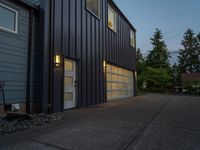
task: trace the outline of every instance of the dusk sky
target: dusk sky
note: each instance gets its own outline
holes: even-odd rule
[[[142,52],[146,54],[150,50],[152,49],[152,45],[150,44],[150,40],[156,28],[161,29],[169,51],[173,51],[177,50],[181,48],[181,44],[180,43],[182,39],[184,32],[189,28],[193,29],[194,33],[200,33],[200,0],[114,0],[118,6],[127,17],[135,28],[137,29],[137,48],[141,48]]]

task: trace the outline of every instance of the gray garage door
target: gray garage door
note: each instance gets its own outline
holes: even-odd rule
[[[115,66],[108,64],[106,65],[107,83],[107,100],[111,100],[123,98],[129,97],[133,96],[134,93],[132,92],[134,91],[133,87],[133,71],[131,71],[124,69],[120,67]]]

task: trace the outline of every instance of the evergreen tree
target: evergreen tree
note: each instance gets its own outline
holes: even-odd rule
[[[196,72],[200,72],[200,32],[197,36],[197,42],[198,40],[197,48],[198,50],[197,51],[199,58],[199,70]]]
[[[153,49],[152,49],[147,57],[147,62],[146,60],[147,66],[155,68],[169,68],[169,62],[168,57],[169,59],[169,53],[167,51],[167,47],[164,40],[163,41],[163,36],[161,32],[161,30],[157,29],[156,30],[152,38],[151,39],[151,44],[153,45]]]
[[[179,68],[181,73],[187,73],[200,72],[200,65],[199,54],[200,56],[199,49],[199,35],[197,36],[195,36],[195,33],[190,29],[188,29],[185,33],[183,37],[183,39],[181,43],[183,47],[183,49],[180,49],[179,55],[178,58],[179,64]]]
[[[137,74],[140,75],[143,71],[145,67],[144,59],[140,49],[138,47],[137,52],[136,58],[137,62]]]
[[[173,82],[175,86],[176,85],[179,84],[181,79],[180,74],[179,68],[177,64],[175,63],[172,67],[172,72],[173,76],[172,74],[173,78]]]

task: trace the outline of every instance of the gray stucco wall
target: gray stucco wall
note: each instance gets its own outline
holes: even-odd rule
[[[0,0],[0,2],[9,6],[17,10],[18,10],[19,15],[18,30],[17,34],[10,33],[6,31],[0,30],[0,80],[4,80],[6,82],[5,93],[6,100],[7,104],[16,103],[22,103],[26,101],[26,93],[27,71],[27,67],[28,49],[29,27],[29,9],[19,3],[7,0]],[[32,44],[33,42],[32,48],[33,46],[32,58],[31,81],[31,100],[38,100],[39,82],[40,64],[40,54],[38,54],[39,50],[39,38],[37,34],[39,33],[39,21],[38,16],[34,15],[33,24],[33,37]],[[2,102],[2,94],[0,91],[0,105]]]

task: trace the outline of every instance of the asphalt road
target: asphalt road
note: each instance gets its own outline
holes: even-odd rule
[[[147,95],[138,97],[120,100],[111,102],[91,108],[70,110],[60,113],[65,119],[54,124],[28,130],[20,132],[7,136],[0,137],[0,149],[7,150],[85,150],[200,150],[200,97],[179,96],[159,95]]]

